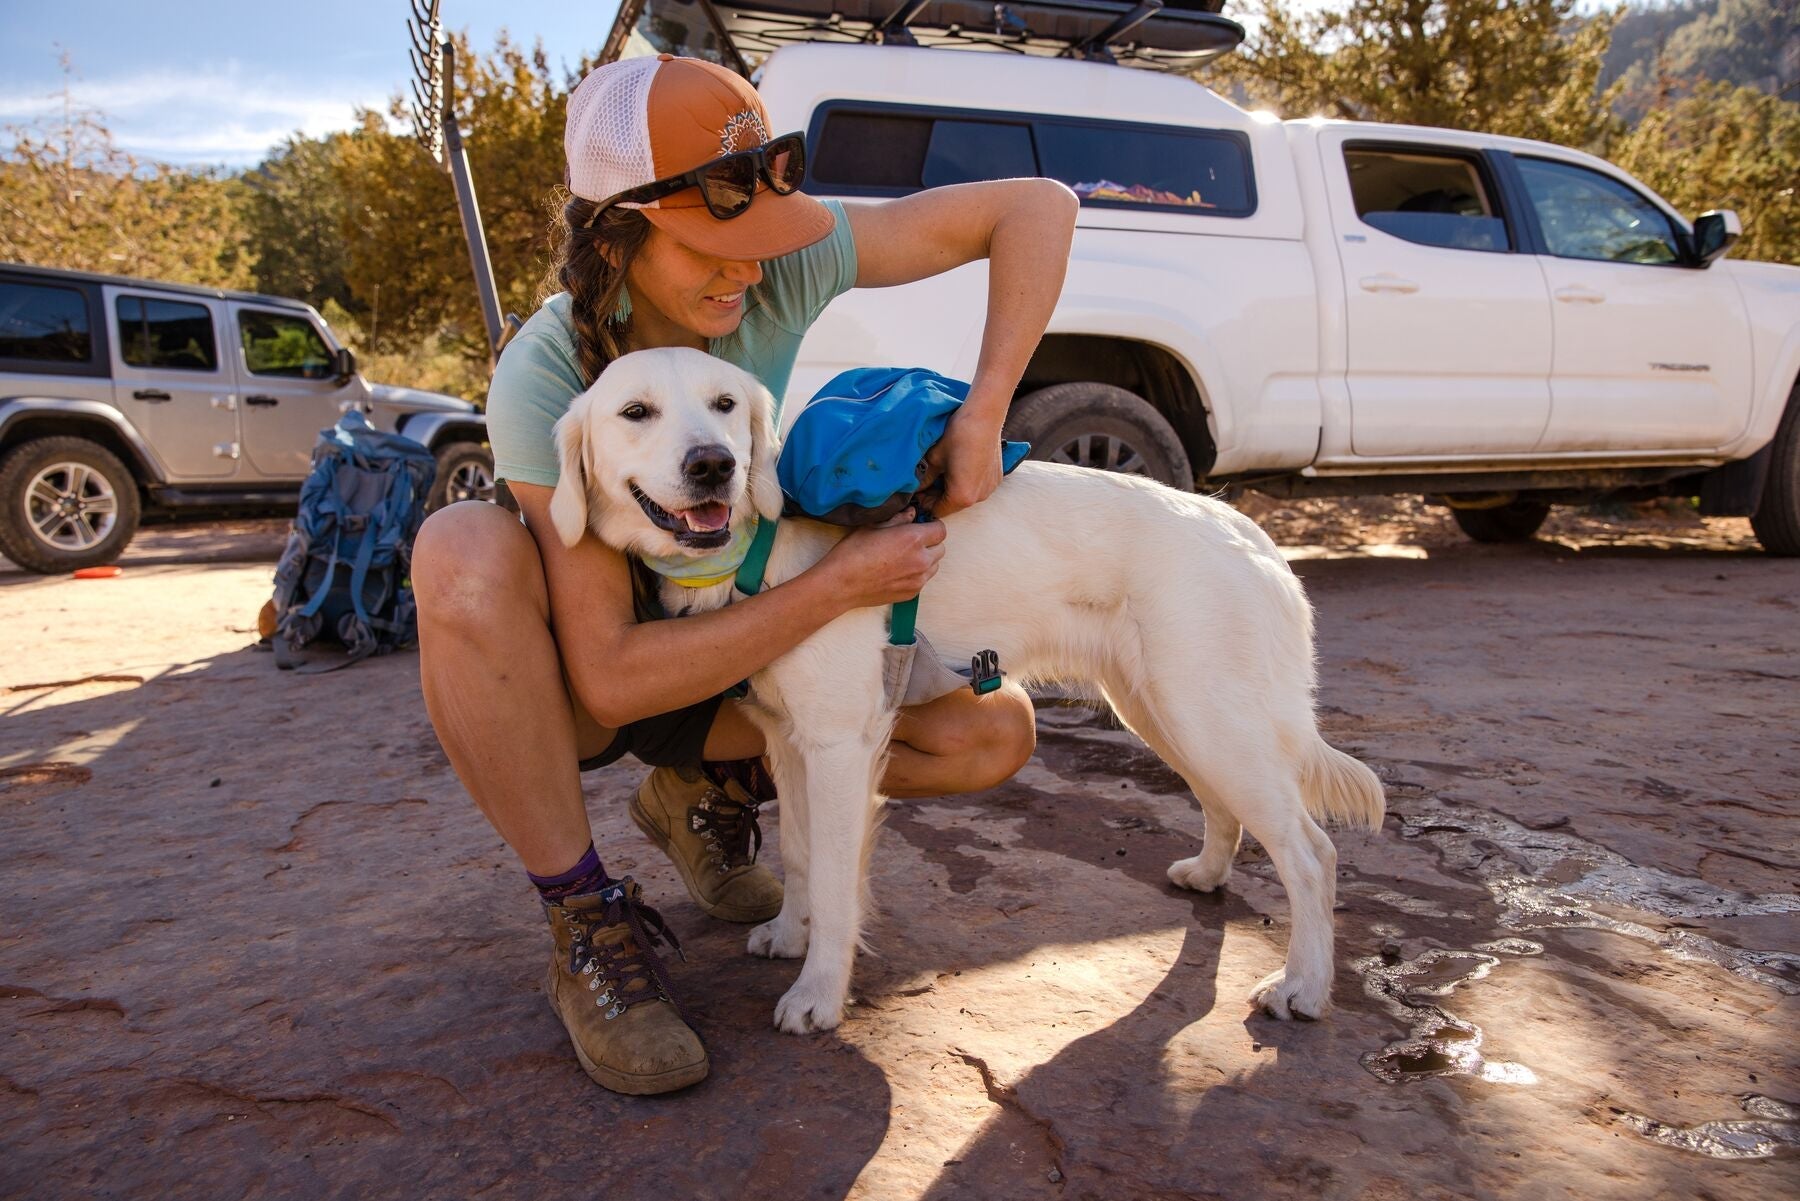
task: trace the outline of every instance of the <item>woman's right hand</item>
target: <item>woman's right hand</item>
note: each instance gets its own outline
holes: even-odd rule
[[[832,572],[835,588],[849,609],[894,604],[916,597],[936,572],[944,553],[945,527],[941,521],[913,522],[913,510],[907,509],[883,525],[855,529],[829,552],[817,567]]]

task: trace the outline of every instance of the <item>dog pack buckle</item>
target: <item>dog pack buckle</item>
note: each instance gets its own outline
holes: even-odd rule
[[[1004,678],[999,666],[998,652],[987,648],[971,658],[971,676],[970,687],[977,696],[986,695],[998,690],[1002,685]]]

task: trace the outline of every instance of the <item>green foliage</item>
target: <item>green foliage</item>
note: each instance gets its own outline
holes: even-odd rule
[[[1602,80],[1619,79],[1621,87],[1615,107],[1634,124],[1658,98],[1672,92],[1685,94],[1702,81],[1730,82],[1793,99],[1800,88],[1800,0],[1687,0],[1681,3],[1634,5],[1621,14]]]
[[[8,126],[6,132],[15,144],[0,164],[0,260],[230,287],[249,286],[255,257],[241,218],[243,187],[238,180],[141,162],[119,149],[97,113],[72,109],[59,121],[36,126]]]
[[[1800,264],[1800,126],[1800,104],[1728,83],[1701,84],[1691,95],[1657,102],[1637,126],[1612,144],[1608,157],[1655,189],[1688,217],[1713,208],[1737,210],[1745,233],[1731,257]]]

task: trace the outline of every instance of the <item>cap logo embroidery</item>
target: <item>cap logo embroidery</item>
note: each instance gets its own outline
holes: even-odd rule
[[[728,119],[721,131],[721,154],[729,154],[763,145],[769,141],[769,135],[760,115],[753,110],[745,109]]]

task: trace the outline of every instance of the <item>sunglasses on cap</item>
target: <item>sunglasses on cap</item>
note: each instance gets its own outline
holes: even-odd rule
[[[699,187],[708,212],[717,220],[727,220],[742,215],[751,206],[759,174],[776,195],[787,195],[799,190],[805,179],[804,136],[796,132],[776,138],[759,147],[722,156],[681,174],[623,191],[604,201],[582,227],[590,228],[603,212],[618,203],[648,204],[692,187]]]

